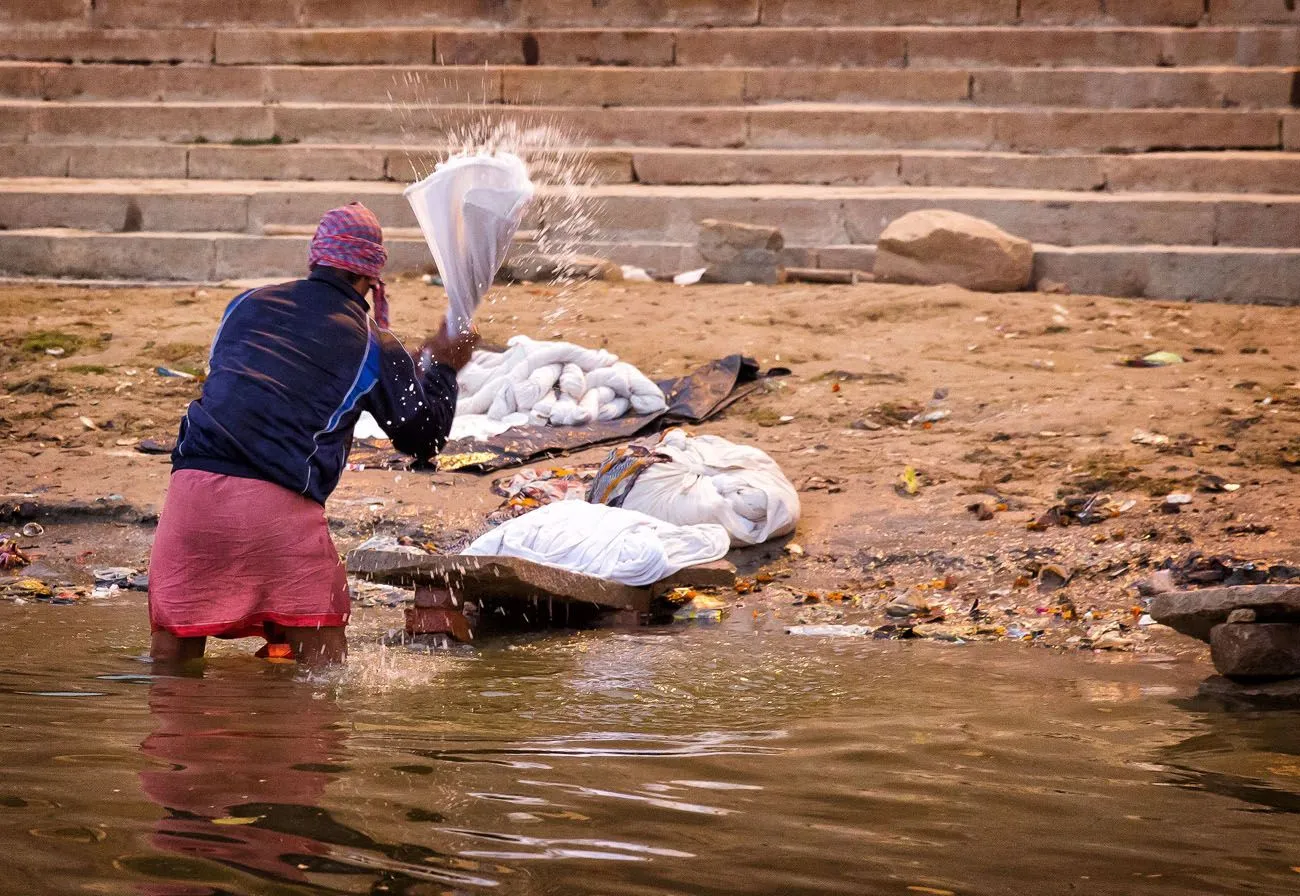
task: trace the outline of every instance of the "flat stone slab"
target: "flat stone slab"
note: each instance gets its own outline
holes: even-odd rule
[[[1212,629],[1216,626],[1227,622],[1232,611],[1239,609],[1253,609],[1258,623],[1300,623],[1300,586],[1281,584],[1213,588],[1191,591],[1172,592],[1155,597],[1150,604],[1149,613],[1155,621],[1171,627],[1181,633],[1209,643]]]
[[[542,598],[552,602],[592,604],[606,610],[645,613],[650,609],[652,589],[627,586],[511,557],[425,555],[419,556],[387,551],[354,551],[346,558],[349,572],[371,581],[392,585],[447,589],[460,599],[483,603],[526,605]]]

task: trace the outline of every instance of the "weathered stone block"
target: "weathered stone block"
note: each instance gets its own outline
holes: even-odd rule
[[[188,177],[200,179],[335,180],[382,180],[385,176],[385,152],[367,147],[345,146],[245,146],[194,145],[188,149]]]
[[[740,66],[763,67],[777,66],[840,67],[902,67],[906,61],[907,38],[902,30],[844,29],[806,30],[789,30],[777,28],[756,29],[704,29],[677,32],[675,64],[690,66]]]
[[[379,31],[313,29],[309,30],[225,30],[217,32],[215,42],[215,61],[221,65],[248,64],[341,64],[364,65],[429,64],[433,62],[434,32],[416,29],[399,29]]]
[[[749,146],[756,148],[863,149],[931,148],[940,149],[987,149],[993,144],[996,113],[991,110],[972,110],[911,107],[863,109],[845,108],[836,110],[757,107],[749,112]]]
[[[1200,590],[1175,592],[1158,596],[1152,600],[1149,611],[1153,619],[1184,634],[1208,642],[1213,628],[1225,623],[1230,613],[1237,609],[1252,609],[1261,623],[1273,622],[1300,623],[1300,586],[1277,584],[1267,585],[1209,588]]]
[[[1280,153],[1223,151],[1194,153],[1156,153],[1110,156],[1104,158],[1105,181],[1113,190],[1121,192],[1144,191],[1230,192],[1300,194],[1300,160]]]
[[[72,145],[68,147],[68,176],[82,178],[186,178],[186,146],[160,143],[138,144],[99,143],[91,145]]]
[[[1300,29],[1289,28],[1240,26],[1232,28],[1210,29],[1173,29],[1162,32],[1157,36],[1160,42],[1159,63],[1166,66],[1221,65],[1290,67],[1300,55]]]
[[[1216,244],[1226,246],[1238,246],[1300,248],[1300,197],[1278,196],[1270,200],[1243,199],[1238,201],[1225,201],[1218,203],[1215,230]]]
[[[439,31],[435,42],[435,63],[446,65],[583,65],[668,66],[674,63],[674,33],[670,31],[588,30],[552,30],[520,31]]]
[[[890,152],[722,150],[648,149],[633,150],[633,162],[637,182],[647,184],[808,184],[879,186],[899,184],[899,154]]]
[[[995,138],[998,148],[1029,152],[1069,149],[1102,151],[1147,150],[1159,147],[1194,149],[1209,146],[1227,148],[1277,148],[1279,139],[1278,114],[1273,112],[1236,112],[1208,110],[1000,110],[996,113]]]
[[[901,155],[901,179],[903,183],[916,186],[987,187],[1089,191],[1100,190],[1106,183],[1102,157],[1081,155],[1059,156],[1041,156],[1011,153],[927,152],[917,151]]]
[[[957,66],[995,67],[1000,66],[1032,67],[1097,66],[1154,66],[1160,61],[1162,33],[1100,28],[1063,29],[1048,27],[985,28],[977,36],[962,28],[937,28],[914,32],[907,37],[907,58],[909,66],[932,68],[951,68]]]
[[[931,284],[953,283],[971,289],[991,291],[1024,290],[1029,284],[1033,266],[1033,245],[1028,241],[1012,236],[989,222],[950,211],[934,209],[909,213],[890,224],[878,239],[874,271],[879,280]]]
[[[857,0],[766,0],[763,6],[763,24],[781,26],[909,25],[926,24],[1015,24],[1017,3],[1012,0],[889,0],[867,3]]]
[[[0,33],[0,59],[15,59],[68,62],[206,62],[212,61],[214,36],[211,31],[196,28],[179,30],[49,30]]]
[[[695,26],[718,27],[756,25],[759,21],[759,0],[695,0],[671,3],[648,3],[643,0],[602,0],[594,3],[590,0],[520,0],[520,24],[539,27],[656,27]]]
[[[1300,9],[1293,0],[1210,0],[1209,5],[1210,22],[1215,25],[1258,24],[1300,24]]]
[[[407,103],[419,109],[430,103],[495,103],[501,100],[501,76],[499,72],[480,69],[465,69],[418,67],[395,73],[391,67],[271,66],[264,69],[267,85],[267,99],[279,102]]]
[[[623,68],[611,67],[590,69],[521,67],[507,69],[502,73],[504,102],[517,105],[672,106],[688,102],[692,105],[741,105],[744,101],[745,72],[732,70],[688,70],[668,68]]]
[[[0,177],[62,177],[68,175],[68,147],[60,145],[45,145],[21,143],[8,143],[0,145]]]
[[[775,284],[784,280],[779,254],[784,245],[781,231],[775,227],[712,219],[701,221],[697,248],[707,267],[703,278],[706,282]]]
[[[795,69],[769,68],[749,71],[745,75],[744,99],[751,102],[792,101],[825,102],[961,102],[968,99],[969,74],[960,70],[862,69],[855,70]]]
[[[1288,678],[1300,676],[1300,624],[1276,623],[1225,623],[1214,627],[1210,634],[1212,658],[1217,671],[1230,678],[1251,680]]]
[[[6,0],[5,4],[0,4],[0,24],[25,25],[86,25],[91,5],[89,0]]]

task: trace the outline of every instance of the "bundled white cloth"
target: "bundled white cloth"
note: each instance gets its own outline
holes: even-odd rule
[[[797,491],[770,456],[757,448],[735,444],[717,436],[690,436],[682,429],[673,429],[663,433],[658,442],[641,442],[652,454],[665,456],[669,460],[645,465],[621,499],[620,506],[680,525],[714,523],[725,527],[735,545],[753,545],[794,531],[801,509]],[[600,473],[593,485],[593,496],[602,492]]]
[[[455,157],[438,164],[429,176],[404,191],[434,257],[449,299],[447,322],[450,333],[467,333],[480,300],[493,281],[535,190],[521,159],[509,152],[492,155],[472,155]]]
[[[493,421],[562,426],[579,425],[616,419],[630,413],[644,415],[663,411],[667,405],[662,390],[631,364],[602,349],[590,349],[564,342],[535,341],[521,335],[511,338],[504,353],[477,352],[457,377],[460,393],[456,415],[483,415]]]
[[[731,543],[725,528],[710,524],[677,526],[634,511],[577,501],[563,501],[549,504],[508,521],[479,537],[461,553],[468,555],[515,557],[632,586],[643,586],[659,581],[686,567],[719,559],[726,555]]]

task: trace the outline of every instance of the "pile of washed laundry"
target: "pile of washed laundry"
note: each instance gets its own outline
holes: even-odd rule
[[[565,342],[533,340],[521,335],[510,338],[506,352],[475,352],[472,359],[458,374],[459,398],[451,439],[470,437],[484,439],[518,426],[580,426],[599,421],[611,421],[629,414],[641,416],[662,412],[667,406],[663,391],[637,368],[602,349],[591,349]]]
[[[465,554],[512,556],[629,585],[645,585],[664,578],[685,567],[720,559],[734,546],[753,545],[793,532],[801,511],[797,491],[766,452],[713,436],[692,436],[680,428],[614,449],[595,472],[574,470],[522,471],[493,487],[508,500],[490,521],[505,520],[468,545]]]

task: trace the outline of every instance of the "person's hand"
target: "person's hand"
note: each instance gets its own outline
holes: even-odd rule
[[[443,321],[437,334],[427,338],[421,346],[420,357],[428,356],[432,360],[448,366],[457,371],[464,367],[470,360],[474,349],[480,340],[479,332],[473,327],[466,333],[453,334],[449,332],[446,322]]]

